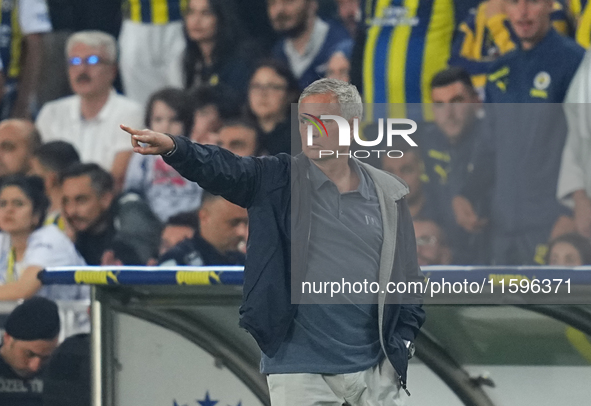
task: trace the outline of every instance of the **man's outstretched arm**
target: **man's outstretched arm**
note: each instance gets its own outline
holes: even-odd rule
[[[219,195],[234,203],[243,207],[249,207],[260,185],[261,164],[259,159],[251,157],[240,157],[218,146],[197,144],[184,137],[175,137],[149,130],[138,130],[122,125],[122,129],[130,134],[134,152],[144,155],[162,155],[166,161],[186,179],[197,182],[203,188],[211,193]]]

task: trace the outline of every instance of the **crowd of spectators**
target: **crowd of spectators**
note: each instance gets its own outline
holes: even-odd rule
[[[3,85],[0,131],[0,280],[11,289],[0,288],[0,300],[27,297],[39,292],[54,299],[86,297],[87,292],[42,290],[35,273],[51,265],[241,264],[247,250],[248,218],[244,210],[204,193],[200,186],[183,178],[159,156],[133,155],[129,140],[118,124],[187,137],[195,142],[218,145],[242,156],[299,152],[299,136],[294,136],[292,107],[302,89],[318,78],[330,77],[356,84],[367,103],[402,103],[393,110],[419,122],[415,148],[399,141],[390,147],[402,152],[399,158],[384,156],[375,164],[403,179],[409,187],[408,204],[414,220],[420,264],[588,264],[591,223],[591,174],[588,157],[591,147],[586,110],[562,105],[564,101],[583,103],[589,100],[589,56],[581,65],[588,42],[587,9],[576,10],[563,0],[460,0],[445,2],[426,0],[409,3],[350,0],[171,0],[105,1],[76,2],[44,0],[12,0],[2,7],[0,51]],[[370,138],[379,117],[377,109],[367,109],[363,136]],[[90,18],[101,10],[111,14]]]
[[[241,265],[249,251],[247,210],[203,191],[199,185],[183,178],[159,156],[133,155],[129,138],[118,124],[186,137],[195,142],[218,145],[242,157],[300,152],[301,144],[292,109],[302,89],[320,77],[329,77],[356,84],[366,103],[391,103],[390,111],[419,122],[414,148],[400,139],[388,148],[401,152],[397,159],[385,154],[374,164],[400,177],[411,189],[406,201],[413,217],[419,265],[591,265],[591,119],[587,106],[591,99],[591,52],[584,53],[591,42],[591,3],[565,0],[417,0],[413,2],[349,0],[3,0],[0,15],[0,300],[15,300],[38,295],[57,300],[88,299],[89,291],[81,286],[41,286],[36,274],[48,266],[109,265]],[[35,318],[30,331],[7,327],[0,350],[0,364],[35,393],[38,371],[56,348],[59,325],[50,322],[44,332]],[[72,347],[87,358],[88,336],[71,337],[48,370],[59,378]],[[14,342],[21,346],[40,345],[43,350],[32,365],[20,368]],[[64,404],[61,379],[47,380],[45,404]],[[370,139],[384,108],[366,108],[362,136]],[[56,310],[47,301],[24,305],[45,307],[54,321]]]

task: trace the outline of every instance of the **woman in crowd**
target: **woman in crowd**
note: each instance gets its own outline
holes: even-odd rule
[[[563,266],[574,266],[591,265],[591,242],[586,238],[576,233],[570,233],[559,236],[549,243],[547,258],[546,262],[548,265]]]
[[[134,154],[128,166],[124,184],[124,191],[135,191],[145,198],[153,212],[164,222],[171,216],[183,212],[196,210],[200,206],[202,190],[198,185],[183,178],[159,156],[146,156]],[[186,110],[187,102],[185,94],[182,90],[169,88],[158,91],[151,96],[146,110],[145,123],[147,127],[155,131],[176,135],[186,135],[185,129],[189,127]]]
[[[274,155],[281,152],[290,153],[291,149],[290,112],[291,103],[295,103],[299,95],[298,83],[288,67],[281,62],[270,59],[261,62],[257,67],[249,82],[247,116],[255,120],[258,126],[258,141],[260,154]]]
[[[183,67],[185,86],[188,90],[207,84],[214,86],[218,84],[224,84],[234,89],[239,99],[244,100],[246,93],[246,87],[255,61],[259,54],[254,43],[248,40],[240,28],[240,24],[232,4],[225,0],[190,0],[184,20],[187,43],[183,60]]]
[[[86,264],[66,235],[54,224],[42,226],[49,206],[49,201],[45,194],[43,180],[35,176],[14,175],[5,179],[0,186],[0,257],[0,300],[16,300],[30,297],[38,293],[54,300],[72,300],[88,298],[88,291],[80,286],[55,286],[43,287],[36,276],[42,269],[52,266],[80,266]]]

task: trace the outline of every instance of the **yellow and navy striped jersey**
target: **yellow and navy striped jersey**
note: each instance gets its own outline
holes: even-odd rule
[[[363,61],[363,83],[364,103],[431,103],[430,82],[435,74],[446,67],[450,56],[455,24],[454,0],[367,0],[363,10],[366,33]],[[421,115],[426,119],[430,119],[431,113],[427,106],[422,106],[423,112],[397,111],[397,115],[410,116]],[[404,106],[398,105],[399,110],[406,110]]]
[[[12,79],[16,79],[19,77],[21,68],[21,60],[22,40],[23,36],[20,28],[19,19],[18,1],[14,0],[0,0],[0,55],[4,71],[7,78]]]
[[[571,14],[577,21],[577,26],[575,38],[578,43],[585,48],[589,48],[591,44],[591,3],[587,0],[570,0],[569,6]]]
[[[166,24],[172,22],[181,20],[187,7],[188,0],[126,0],[123,5],[124,9],[124,15],[132,21],[140,23],[161,24]]]
[[[512,33],[509,23],[503,13],[487,18],[487,10],[488,2],[483,2],[459,26],[452,50],[452,55],[449,62],[449,66],[460,66],[466,69],[471,75],[475,87],[482,90],[486,84],[486,75],[489,71],[491,62],[495,60],[501,55],[515,49],[517,40]],[[552,24],[555,30],[564,35],[572,35],[572,26],[567,12],[560,2],[554,1],[551,17]]]

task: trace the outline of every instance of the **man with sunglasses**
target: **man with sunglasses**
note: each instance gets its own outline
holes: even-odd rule
[[[122,121],[131,121],[137,126],[143,126],[143,112],[141,106],[129,99],[116,93],[112,86],[117,74],[117,50],[115,38],[108,34],[97,31],[81,31],[69,37],[66,48],[70,86],[75,94],[46,104],[42,109],[35,123],[45,142],[59,140],[71,143],[79,152],[82,162],[87,163],[94,162],[111,171],[117,185],[121,187],[131,152],[129,143],[121,137],[120,130],[115,127]]]

